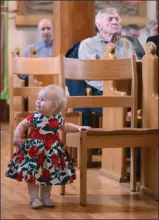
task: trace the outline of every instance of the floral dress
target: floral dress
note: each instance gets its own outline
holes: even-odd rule
[[[64,120],[60,114],[53,116],[45,116],[37,112],[35,112],[26,118],[31,124],[31,129],[27,139],[24,143],[13,156],[7,167],[6,176],[17,180],[18,181],[24,181],[28,183],[50,185],[62,185],[73,182],[74,179],[76,179],[75,170],[72,163],[69,159],[69,156],[61,141],[58,131],[59,127],[64,124]]]

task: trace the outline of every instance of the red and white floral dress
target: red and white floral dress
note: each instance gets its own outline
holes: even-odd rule
[[[6,174],[7,177],[10,177],[19,181],[24,181],[28,183],[50,185],[61,185],[73,182],[74,179],[76,179],[75,170],[72,163],[68,158],[68,154],[64,148],[64,146],[59,136],[58,130],[64,123],[63,117],[59,114],[49,117],[50,116],[45,116],[37,112],[36,112],[25,118],[32,124],[30,132],[27,139],[18,151],[14,153],[12,158],[7,167]]]

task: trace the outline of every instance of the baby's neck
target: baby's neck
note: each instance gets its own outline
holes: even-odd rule
[[[40,112],[37,112],[40,114],[46,117],[51,117],[57,115],[55,114],[44,114]]]

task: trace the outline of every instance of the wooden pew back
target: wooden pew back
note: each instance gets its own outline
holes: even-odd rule
[[[102,107],[132,107],[133,114],[132,121],[132,126],[135,127],[136,125],[136,117],[137,101],[136,103],[137,97],[137,86],[136,65],[136,61],[134,56],[131,57],[133,58],[109,60],[111,59],[103,60],[84,60],[76,59],[64,58],[64,64],[62,68],[62,73],[64,78],[62,83],[65,83],[65,79],[80,80],[91,80],[108,81],[112,80],[131,79],[132,81],[132,94],[129,96],[124,96],[120,95],[116,96],[88,96],[82,97],[74,96],[68,97],[68,106],[72,108],[85,107],[83,108]]]
[[[149,42],[145,44],[145,56],[143,57],[142,64],[143,71],[142,72],[143,82],[142,80],[143,96],[143,111],[142,115],[143,119],[143,127],[152,128],[158,128],[158,123],[159,119],[158,112],[158,104],[159,100],[158,93],[158,67],[159,63],[158,58],[156,55],[156,46],[151,42]],[[141,168],[142,166],[141,181],[141,188],[148,193],[152,195],[158,195],[158,149],[154,149],[148,148],[150,149],[143,149],[142,152],[142,161]]]

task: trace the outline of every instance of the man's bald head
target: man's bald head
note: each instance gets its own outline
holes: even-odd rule
[[[52,21],[46,18],[44,18],[41,20],[40,21],[38,25],[38,30],[40,35],[46,43],[50,43],[52,41],[53,37],[53,28]]]

